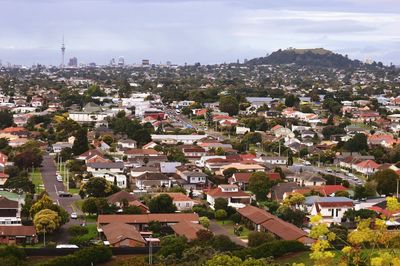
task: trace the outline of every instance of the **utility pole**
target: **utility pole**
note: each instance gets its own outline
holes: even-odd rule
[[[150,239],[149,244],[149,264],[152,265],[152,255],[153,257],[152,250],[152,236],[150,236],[149,241]]]
[[[397,179],[397,191],[396,189],[397,193],[397,198],[399,198],[399,179]]]
[[[67,167],[67,193],[69,190],[69,170]]]

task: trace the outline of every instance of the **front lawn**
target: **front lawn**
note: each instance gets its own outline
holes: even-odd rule
[[[39,193],[45,190],[44,189],[43,181],[41,173],[39,169],[38,169],[31,173],[31,180],[32,182],[35,186],[36,192]]]
[[[236,223],[231,220],[221,220],[223,221],[217,220],[217,224],[225,228],[230,234],[235,235],[234,230],[235,232],[235,229]],[[247,239],[250,232],[250,230],[243,225],[238,225],[241,226],[243,229],[238,237],[242,239]]]

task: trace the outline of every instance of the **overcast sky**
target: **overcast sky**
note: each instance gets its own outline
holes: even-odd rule
[[[149,59],[153,63],[169,61],[180,64],[198,62],[205,64],[229,62],[263,56],[277,49],[290,47],[303,48],[323,47],[362,60],[371,59],[400,65],[400,0],[190,0],[0,0],[0,58],[3,64],[7,62],[29,65],[39,63],[59,65],[61,61],[60,45],[64,34],[66,47],[66,58],[77,56],[80,63],[96,62],[104,65],[113,57],[123,56],[126,63],[141,62],[141,59]]]

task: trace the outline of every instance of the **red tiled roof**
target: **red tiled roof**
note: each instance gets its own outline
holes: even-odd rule
[[[245,207],[238,210],[238,214],[239,213],[244,217],[248,219],[254,223],[260,225],[268,231],[274,234],[280,238],[286,240],[296,240],[303,241],[303,238],[307,236],[306,232],[292,224],[282,220],[279,218],[262,209],[249,205]]]
[[[375,162],[376,161],[370,160],[365,160],[357,164],[358,167],[366,168],[370,168],[375,169],[379,167],[380,165]]]
[[[186,221],[182,221],[171,226],[171,227],[178,236],[185,236],[189,241],[197,239],[197,232],[201,230],[205,230],[205,228],[200,224],[198,224]]]
[[[206,193],[209,195],[215,198],[222,198],[239,197],[249,197],[251,196],[247,193],[239,189],[237,192],[223,192],[221,188],[214,188],[216,189],[211,189]]]
[[[127,224],[123,223],[111,223],[101,227],[103,230],[104,234],[111,245],[118,243],[126,239],[131,239],[137,242],[139,242],[145,244],[146,242],[141,235],[139,231],[137,231],[135,227],[132,225]]]
[[[98,224],[116,223],[118,222],[132,224],[146,224],[151,221],[155,221],[171,223],[176,223],[182,221],[198,221],[199,217],[196,213],[161,213],[157,214],[151,213],[153,214],[136,214],[114,215],[99,215],[97,220]]]
[[[34,226],[0,226],[0,235],[13,236],[36,236],[36,231]]]

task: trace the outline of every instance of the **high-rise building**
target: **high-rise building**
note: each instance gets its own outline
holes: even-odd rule
[[[77,67],[78,65],[78,61],[76,57],[73,57],[69,59],[69,61],[68,66],[71,67]]]
[[[66,49],[64,41],[64,37],[63,35],[61,50],[62,54],[62,57],[61,68],[64,68],[65,64],[64,65],[65,60],[64,62],[65,56],[65,51]]]
[[[149,66],[150,65],[150,61],[147,59],[143,59],[142,61],[142,65],[145,66]]]
[[[118,66],[124,66],[125,62],[124,64],[124,58],[123,57],[119,57],[118,60]]]
[[[115,66],[116,65],[116,61],[115,58],[112,58],[110,61],[110,66]]]

